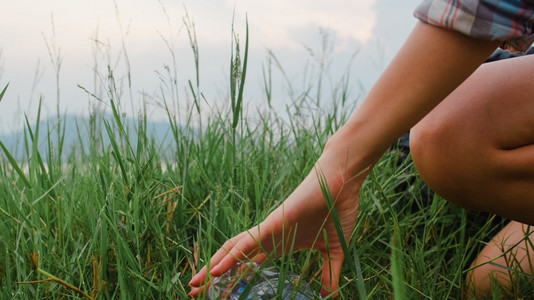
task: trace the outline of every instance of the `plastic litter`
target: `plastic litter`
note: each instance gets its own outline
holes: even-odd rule
[[[284,283],[281,298],[278,293],[278,287],[281,276],[274,266],[261,266],[254,262],[247,261],[238,263],[224,274],[218,277],[214,277],[212,283],[208,290],[208,299],[226,299],[230,300],[245,299],[249,300],[256,299],[264,300],[279,299],[292,299],[297,300],[320,299],[319,296],[314,295],[309,285],[293,273],[289,273],[284,276]],[[247,290],[248,284],[252,286]],[[248,294],[242,296],[243,292]]]

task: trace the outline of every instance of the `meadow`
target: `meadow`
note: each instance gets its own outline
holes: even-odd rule
[[[156,140],[149,132],[147,114],[140,110],[132,127],[119,103],[128,100],[111,68],[103,77],[103,96],[81,86],[94,100],[105,104],[109,112],[92,111],[88,120],[67,129],[61,113],[43,128],[41,112],[32,118],[25,117],[25,129],[18,148],[10,149],[0,142],[0,297],[6,299],[187,299],[187,283],[226,239],[256,224],[285,199],[311,169],[327,139],[355,111],[358,97],[350,92],[353,78],[347,74],[337,82],[330,82],[331,92],[325,99],[318,90],[328,81],[323,72],[311,77],[305,89],[294,92],[283,109],[272,105],[272,76],[283,75],[283,67],[277,64],[275,55],[264,71],[264,106],[249,105],[245,91],[247,67],[248,33],[244,28],[239,39],[235,33],[229,65],[227,101],[225,105],[210,105],[210,99],[205,99],[198,77],[184,83],[174,80],[175,65],[170,65],[163,77],[159,100],[167,115],[169,131],[165,141]],[[474,257],[505,221],[493,215],[463,210],[430,193],[418,177],[405,148],[392,147],[374,168],[362,187],[358,218],[349,243],[340,281],[340,299],[459,299],[463,293],[465,273]],[[312,251],[301,251],[281,258],[273,258],[272,262],[281,272],[290,271],[301,276],[318,295],[321,257]],[[527,297],[533,293],[526,278],[514,284],[511,295],[495,287],[495,297]],[[75,147],[65,147],[65,131],[76,131],[80,139]],[[191,46],[198,67],[198,44],[194,35],[190,35]],[[6,83],[0,96],[0,102],[11,101]]]

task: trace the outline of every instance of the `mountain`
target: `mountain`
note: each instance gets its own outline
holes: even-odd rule
[[[39,151],[45,160],[49,144],[56,146],[58,143],[58,126],[64,131],[63,150],[62,157],[66,158],[73,150],[83,148],[86,152],[91,138],[101,139],[104,147],[110,146],[110,140],[104,122],[105,119],[111,127],[114,135],[117,136],[119,131],[113,120],[113,115],[100,115],[95,118],[73,115],[65,115],[59,120],[56,118],[50,118],[39,122],[38,146]],[[14,157],[18,160],[25,158],[25,139],[31,147],[30,136],[28,129],[22,129],[13,133],[5,135],[0,135],[0,140]],[[171,128],[168,122],[147,121],[147,134],[149,138],[154,140],[157,145],[163,145],[171,136]],[[127,117],[121,120],[125,130],[133,147],[136,146],[138,127],[139,120]],[[35,135],[36,123],[31,124],[31,132]]]

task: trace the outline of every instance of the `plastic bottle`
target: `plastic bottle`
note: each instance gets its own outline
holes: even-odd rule
[[[208,299],[212,300],[217,299],[222,299],[235,300],[239,299],[249,284],[254,285],[249,288],[248,294],[240,299],[279,299],[277,293],[280,275],[275,268],[271,266],[265,267],[260,267],[256,262],[239,262],[231,269],[219,277],[214,277],[213,281],[208,290]],[[321,297],[315,296],[308,284],[300,280],[298,276],[291,273],[285,274],[285,280],[281,299],[290,299],[299,300],[318,299]]]

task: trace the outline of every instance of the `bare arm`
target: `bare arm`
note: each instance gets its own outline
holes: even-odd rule
[[[277,249],[283,236],[294,236],[294,250],[312,248],[323,254],[322,282],[324,286],[322,295],[336,294],[343,257],[340,241],[328,211],[316,171],[323,174],[334,199],[345,240],[349,237],[355,223],[360,185],[372,166],[395,140],[419,121],[473,72],[497,47],[499,43],[473,39],[463,35],[419,22],[416,26],[400,51],[379,79],[362,104],[343,127],[330,138],[316,166],[290,196],[260,224],[228,240],[211,259],[208,270],[205,266],[190,282],[192,289],[189,295],[196,296],[205,291],[207,272],[214,276],[220,275],[241,259],[252,258],[262,250],[269,252],[258,255],[262,257]],[[323,232],[328,236],[325,240]]]
[[[447,30],[420,22],[419,21],[403,46],[394,59],[380,77],[362,104],[343,128],[337,132],[324,151],[339,147],[338,141],[342,141],[345,146],[337,151],[348,151],[354,159],[347,170],[355,174],[370,164],[376,162],[386,149],[400,136],[406,132],[429,112],[443,99],[468,77],[498,46],[500,42],[493,42],[471,38],[459,33]]]

